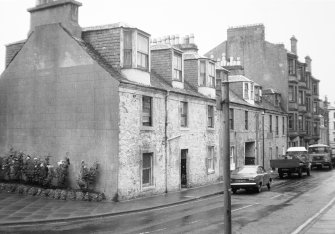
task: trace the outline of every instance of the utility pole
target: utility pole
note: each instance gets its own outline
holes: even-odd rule
[[[264,132],[264,126],[265,108],[262,112],[262,165],[264,169],[265,163],[265,152],[264,137],[265,139]]]
[[[230,173],[230,137],[229,108],[229,81],[228,74],[226,74],[226,79],[223,83],[223,106],[222,110],[224,123],[222,128],[223,134],[222,133],[223,139],[222,145],[223,147],[223,180],[224,190],[223,188],[224,196],[224,234],[232,234],[231,219],[231,196]]]

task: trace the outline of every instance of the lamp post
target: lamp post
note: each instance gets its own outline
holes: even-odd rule
[[[265,153],[264,138],[265,140],[264,131],[264,123],[265,109],[262,112],[262,165],[264,169],[265,163]]]
[[[231,224],[231,196],[230,173],[230,135],[229,112],[229,81],[228,74],[226,74],[226,79],[223,83],[224,85],[223,94],[224,92],[223,107],[222,109],[224,124],[222,128],[224,134],[222,134],[225,138],[222,143],[223,149],[223,181],[224,189],[223,187],[224,197],[224,234],[231,234],[232,229]]]

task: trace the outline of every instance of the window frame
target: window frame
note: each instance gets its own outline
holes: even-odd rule
[[[271,127],[273,127],[272,122],[272,115],[269,115],[269,132],[272,133],[273,132],[273,128]]]
[[[188,102],[182,101],[180,101],[180,127],[185,128],[189,127],[188,126]],[[184,122],[183,124],[183,120],[184,118]]]
[[[199,86],[206,86],[207,82],[206,83],[207,78],[206,80],[207,76],[206,65],[206,61],[204,60],[199,60]],[[202,68],[205,68],[204,69],[202,73]],[[203,67],[201,66],[203,65]]]
[[[123,30],[123,67],[126,68],[131,68],[133,64],[133,31],[131,30]],[[130,64],[126,63],[126,58],[130,57],[129,63]],[[130,40],[128,37],[129,40],[126,40],[127,36],[125,35],[129,35],[130,36]],[[130,41],[130,45],[128,44]]]
[[[207,146],[207,156],[206,160],[207,168],[207,174],[211,174],[215,173],[215,146],[209,145],[211,146]]]
[[[216,79],[215,74],[215,64],[210,62],[208,64],[208,87],[215,88],[215,82],[216,84],[215,79]]]
[[[245,130],[248,130],[249,121],[248,120],[248,111],[245,111]]]
[[[276,130],[275,128],[276,136],[280,135],[279,134],[279,117],[278,116],[274,116],[276,117],[276,128],[275,126]]]
[[[207,108],[207,127],[210,128],[214,128],[214,106],[210,105],[208,105]]]
[[[152,127],[153,125],[153,97],[144,95],[142,97],[142,126],[148,127]],[[150,100],[150,107],[149,112],[146,112],[143,110],[147,109],[149,109],[144,106],[145,104],[145,99]],[[145,124],[144,119],[146,118],[146,114],[147,116],[148,114],[149,118],[148,124]]]
[[[150,47],[149,38],[146,36],[138,32],[137,31],[136,52],[136,58],[137,62],[136,63],[136,67],[142,70],[148,71],[149,69],[149,59]],[[139,38],[142,38],[146,40],[147,42],[147,51],[140,50],[139,46],[140,40],[139,42]],[[142,62],[140,65],[139,60],[139,54],[141,62],[144,57],[145,65],[146,66],[142,66]]]
[[[142,187],[149,187],[154,185],[154,162],[154,153],[152,152],[143,152],[142,155],[141,173],[141,183]],[[148,183],[144,183],[144,177],[145,173],[144,172],[145,170],[149,170],[149,181]],[[150,163],[150,167],[145,167],[144,163],[145,163],[144,155],[151,157],[149,159]]]
[[[244,99],[249,99],[249,83],[247,82],[242,83],[244,84],[243,87],[243,95]]]
[[[172,78],[173,80],[182,82],[183,80],[183,63],[182,54],[175,52],[173,52],[173,73]],[[178,78],[177,76],[176,74],[178,74]]]

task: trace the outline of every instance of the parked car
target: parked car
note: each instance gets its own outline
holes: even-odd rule
[[[259,193],[262,191],[262,186],[267,186],[268,190],[270,190],[271,186],[272,179],[270,173],[266,172],[264,168],[262,166],[258,165],[247,165],[240,167],[235,170],[231,173],[231,188],[233,193],[236,193],[238,189],[248,189],[246,190],[252,189]]]

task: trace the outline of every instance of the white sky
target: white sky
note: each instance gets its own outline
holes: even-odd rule
[[[122,21],[149,33],[154,38],[176,34],[182,35],[195,33],[195,41],[199,48],[202,55],[226,39],[226,32],[228,27],[259,23],[263,23],[265,27],[265,37],[267,41],[274,43],[284,43],[286,48],[290,48],[289,39],[293,34],[298,40],[298,54],[302,62],[307,54],[312,58],[312,72],[315,77],[320,80],[320,96],[322,100],[326,94],[333,104],[335,100],[335,76],[331,69],[335,67],[335,25],[335,0],[209,0],[203,1],[185,0],[82,0],[83,5],[79,10],[79,24],[83,27],[115,23]],[[4,71],[5,53],[5,44],[26,39],[29,28],[29,22],[30,16],[26,9],[35,6],[35,0],[0,0],[0,72]]]

